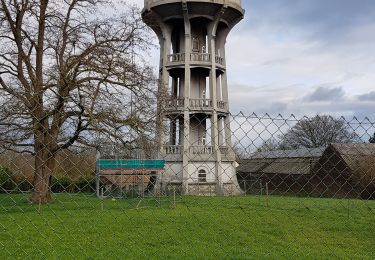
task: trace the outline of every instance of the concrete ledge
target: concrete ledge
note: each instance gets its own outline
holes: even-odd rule
[[[233,7],[244,12],[242,6],[242,1],[240,0],[186,0],[187,3],[191,2],[198,3],[200,2],[205,3],[209,3],[227,5]],[[144,5],[145,9],[148,9],[158,5],[168,4],[175,3],[182,3],[182,0],[144,0]]]

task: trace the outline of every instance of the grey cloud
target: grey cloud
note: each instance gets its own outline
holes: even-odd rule
[[[254,112],[258,114],[263,114],[268,113],[271,115],[283,114],[281,115],[285,116],[292,114],[300,116],[309,116],[321,113],[337,116],[344,116],[349,119],[355,116],[362,119],[366,117],[370,118],[371,121],[375,121],[375,111],[372,102],[358,102],[358,96],[352,95],[349,93],[345,93],[343,89],[339,87],[335,88],[325,86],[321,86],[309,95],[309,97],[313,96],[313,99],[327,99],[324,95],[332,98],[328,101],[331,101],[334,95],[336,99],[334,103],[330,102],[312,102],[302,97],[298,99],[290,99],[288,102],[288,91],[290,91],[290,87],[283,87],[276,92],[268,91],[273,88],[267,87],[247,87],[252,94],[248,95],[234,95],[230,98],[231,112],[235,114],[241,111],[245,114],[249,115]],[[375,92],[370,92],[368,96],[375,97]]]
[[[254,111],[252,112],[258,113],[280,114],[285,114],[288,109],[288,104],[281,102],[259,102],[255,107],[254,105]]]
[[[251,0],[245,2],[245,9],[249,10],[248,14],[258,19],[257,14],[269,14],[269,16],[265,17],[265,20],[277,20],[277,22],[287,24],[292,24],[295,26],[302,26],[309,25],[317,27],[324,27],[327,25],[337,26],[336,30],[340,30],[343,27],[353,26],[374,21],[373,14],[375,14],[375,5],[373,0],[288,0],[274,0],[270,1],[258,0]]]
[[[345,92],[342,87],[331,88],[329,87],[319,87],[313,92],[307,95],[303,98],[304,101],[311,102],[330,101],[334,101],[341,100],[345,96]]]
[[[271,113],[272,112],[282,113],[286,111],[288,107],[288,104],[280,102],[273,102],[275,103],[271,103],[269,107],[268,107]]]
[[[277,59],[269,60],[262,63],[263,66],[270,66],[281,65],[286,63],[292,60],[290,59],[292,58],[279,58]]]
[[[326,41],[338,41],[351,31],[359,26],[375,23],[375,7],[374,0],[362,0],[358,1],[354,0],[274,0],[270,1],[260,0],[252,0],[245,3],[245,7],[248,11],[249,18],[253,27],[259,27],[268,26],[272,28],[276,26],[281,27],[283,32],[292,31],[297,34],[302,33],[308,34],[315,39]]]
[[[327,103],[312,103],[300,101],[291,102],[287,104],[283,103],[272,102],[271,100],[262,102],[254,99],[247,100],[247,105],[242,104],[231,106],[231,112],[235,114],[241,111],[245,114],[249,115],[254,112],[258,114],[263,114],[267,113],[275,116],[279,114],[286,116],[293,114],[297,116],[312,116],[317,114],[327,114],[335,116],[343,116],[348,119],[354,118],[354,116],[361,120],[365,118],[369,118],[371,122],[375,122],[375,115],[373,105],[368,102],[357,102],[345,99],[335,102],[334,106]],[[232,104],[238,100],[233,100]]]
[[[357,98],[361,101],[375,101],[375,91],[372,91],[372,92],[365,94],[357,96],[359,97]]]

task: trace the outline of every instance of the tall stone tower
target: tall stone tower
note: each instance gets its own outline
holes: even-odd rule
[[[236,175],[236,163],[231,141],[225,49],[226,39],[229,32],[243,17],[244,11],[241,6],[241,0],[145,0],[145,6],[143,10],[143,20],[154,30],[158,37],[161,49],[160,56],[160,83],[159,120],[158,135],[161,157],[166,160],[166,169],[164,174],[157,179],[157,187],[165,191],[176,189],[184,194],[207,195],[227,195],[240,193]]]

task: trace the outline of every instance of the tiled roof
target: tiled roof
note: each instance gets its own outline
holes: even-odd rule
[[[266,159],[277,158],[314,158],[321,157],[326,147],[322,147],[318,148],[306,148],[291,150],[279,150],[263,152],[256,153],[250,157],[252,158],[250,159],[263,159],[268,158]]]

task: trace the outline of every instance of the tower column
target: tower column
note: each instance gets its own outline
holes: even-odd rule
[[[184,20],[185,36],[185,56],[184,94],[184,127],[183,134],[184,132],[183,141],[183,153],[182,176],[182,194],[188,194],[190,174],[189,168],[190,146],[190,113],[189,108],[190,104],[190,87],[191,75],[190,64],[191,42],[191,26],[188,14],[188,9],[186,1],[185,3],[182,3],[182,7]]]
[[[225,136],[224,122],[224,118],[222,117],[220,117],[218,123],[219,121],[219,148],[225,144],[224,136]]]
[[[232,148],[231,134],[230,121],[230,117],[229,113],[224,117],[224,123],[225,139],[225,143],[228,148]],[[228,94],[227,79],[227,75],[226,70],[222,75],[222,81],[221,79],[222,85],[222,92],[223,100],[226,104],[226,108],[229,112],[229,104]]]
[[[210,23],[208,27],[208,42],[209,52],[211,56],[211,63],[209,83],[210,83],[210,89],[212,104],[213,109],[211,119],[211,133],[212,143],[215,159],[216,157],[215,166],[216,190],[216,194],[220,195],[223,194],[222,170],[221,159],[221,153],[219,145],[219,134],[218,111],[217,85],[216,60],[216,36],[218,24],[220,20],[221,16],[225,11],[226,7],[223,6],[220,12],[216,16],[213,22]]]
[[[161,33],[162,31],[161,37],[159,37],[161,48],[160,62],[162,66],[160,70],[160,77],[161,81],[159,87],[158,94],[159,92],[158,113],[158,120],[157,124],[159,125],[157,133],[158,135],[157,140],[159,148],[161,153],[163,153],[163,144],[165,140],[165,126],[163,108],[162,108],[165,104],[165,99],[168,95],[169,79],[169,73],[167,69],[167,64],[168,54],[170,53],[171,39],[171,28],[164,24],[161,28]]]
[[[170,145],[176,145],[176,144],[177,136],[176,138],[177,132],[177,118],[175,117],[173,117],[169,120],[171,120],[170,125]],[[176,99],[177,97],[178,79],[175,77],[173,77],[172,80],[171,92],[170,95],[172,99]]]

